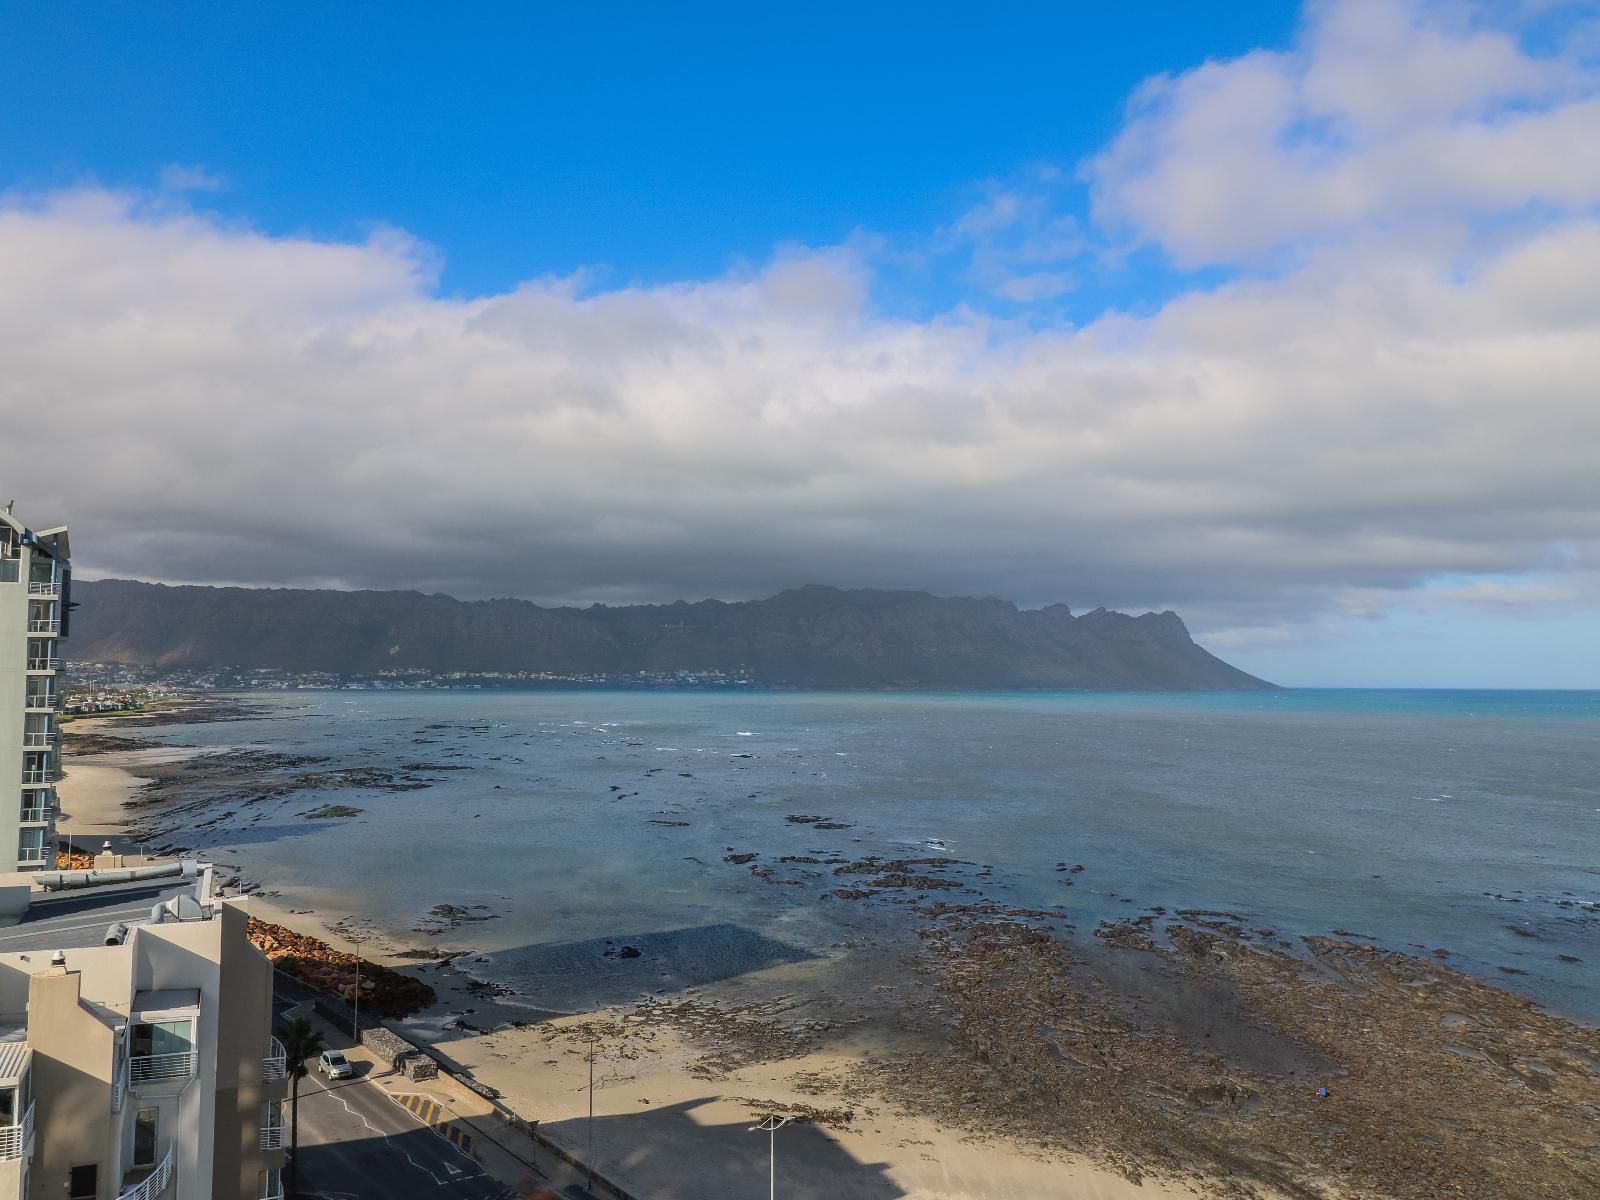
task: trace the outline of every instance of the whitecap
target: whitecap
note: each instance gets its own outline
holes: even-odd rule
[[[736,731],[736,736],[746,737],[753,736],[753,733],[750,731]]]

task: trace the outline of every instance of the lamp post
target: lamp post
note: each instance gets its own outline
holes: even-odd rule
[[[361,975],[361,958],[360,951],[365,938],[347,934],[347,939],[356,946],[355,959],[355,984],[352,1001],[353,1011],[353,1039],[358,1047],[361,1043],[359,1020],[359,1010]]]
[[[593,1131],[594,1101],[594,1055],[596,1040],[591,1033],[588,1042],[588,1067],[589,1073],[588,1096],[587,1145],[586,1159],[588,1179],[587,1186],[592,1189],[594,1181],[594,1154]]]
[[[771,1115],[749,1128],[749,1132],[764,1131],[769,1132],[769,1200],[775,1200],[776,1195],[775,1180],[775,1132],[790,1122],[793,1118]]]

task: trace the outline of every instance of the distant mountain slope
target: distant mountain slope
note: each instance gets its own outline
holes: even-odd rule
[[[1183,690],[1248,690],[1274,686],[1234,668],[1197,646],[1175,612],[1131,616],[1099,609],[1075,618],[1063,604],[1029,611],[997,599],[946,599],[923,593],[801,587],[761,601],[726,603],[714,600],[660,606],[545,608],[517,599],[470,602],[412,592],[358,592],[165,586],[125,580],[75,581],[70,659],[181,668],[243,667],[362,674],[390,668],[469,671],[545,671],[612,675],[685,670],[745,673],[759,685],[808,688]]]

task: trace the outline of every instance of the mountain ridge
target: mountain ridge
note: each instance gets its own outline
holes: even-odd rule
[[[1275,687],[1220,660],[1196,644],[1178,614],[1170,611],[1133,616],[1099,608],[1075,617],[1064,603],[1029,610],[997,597],[938,597],[922,591],[849,590],[811,583],[753,601],[702,600],[628,606],[544,607],[517,598],[470,601],[414,591],[349,591],[168,585],[112,579],[74,582],[70,658],[164,668],[254,668],[356,675],[391,670],[584,673],[618,678],[645,673],[720,672],[769,687],[936,690],[1257,690]]]

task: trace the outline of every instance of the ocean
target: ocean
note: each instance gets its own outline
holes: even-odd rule
[[[141,730],[164,741],[331,756],[333,764],[401,768],[436,782],[422,790],[304,792],[250,806],[181,839],[280,893],[281,903],[361,916],[400,939],[474,951],[473,973],[510,984],[530,1003],[565,1011],[637,996],[639,980],[612,969],[621,946],[647,946],[657,987],[669,990],[784,961],[817,957],[875,928],[911,920],[903,904],[835,898],[831,866],[788,859],[957,858],[952,874],[989,901],[1065,911],[1080,931],[1159,907],[1222,911],[1285,936],[1343,931],[1418,954],[1447,948],[1451,963],[1578,1018],[1600,1020],[1600,692],[1302,690],[1228,694],[870,694],[461,691],[283,691],[243,697],[267,711],[262,718]],[[317,821],[299,815],[329,802],[362,808],[356,817]],[[479,918],[439,931],[430,909],[452,904]]]

